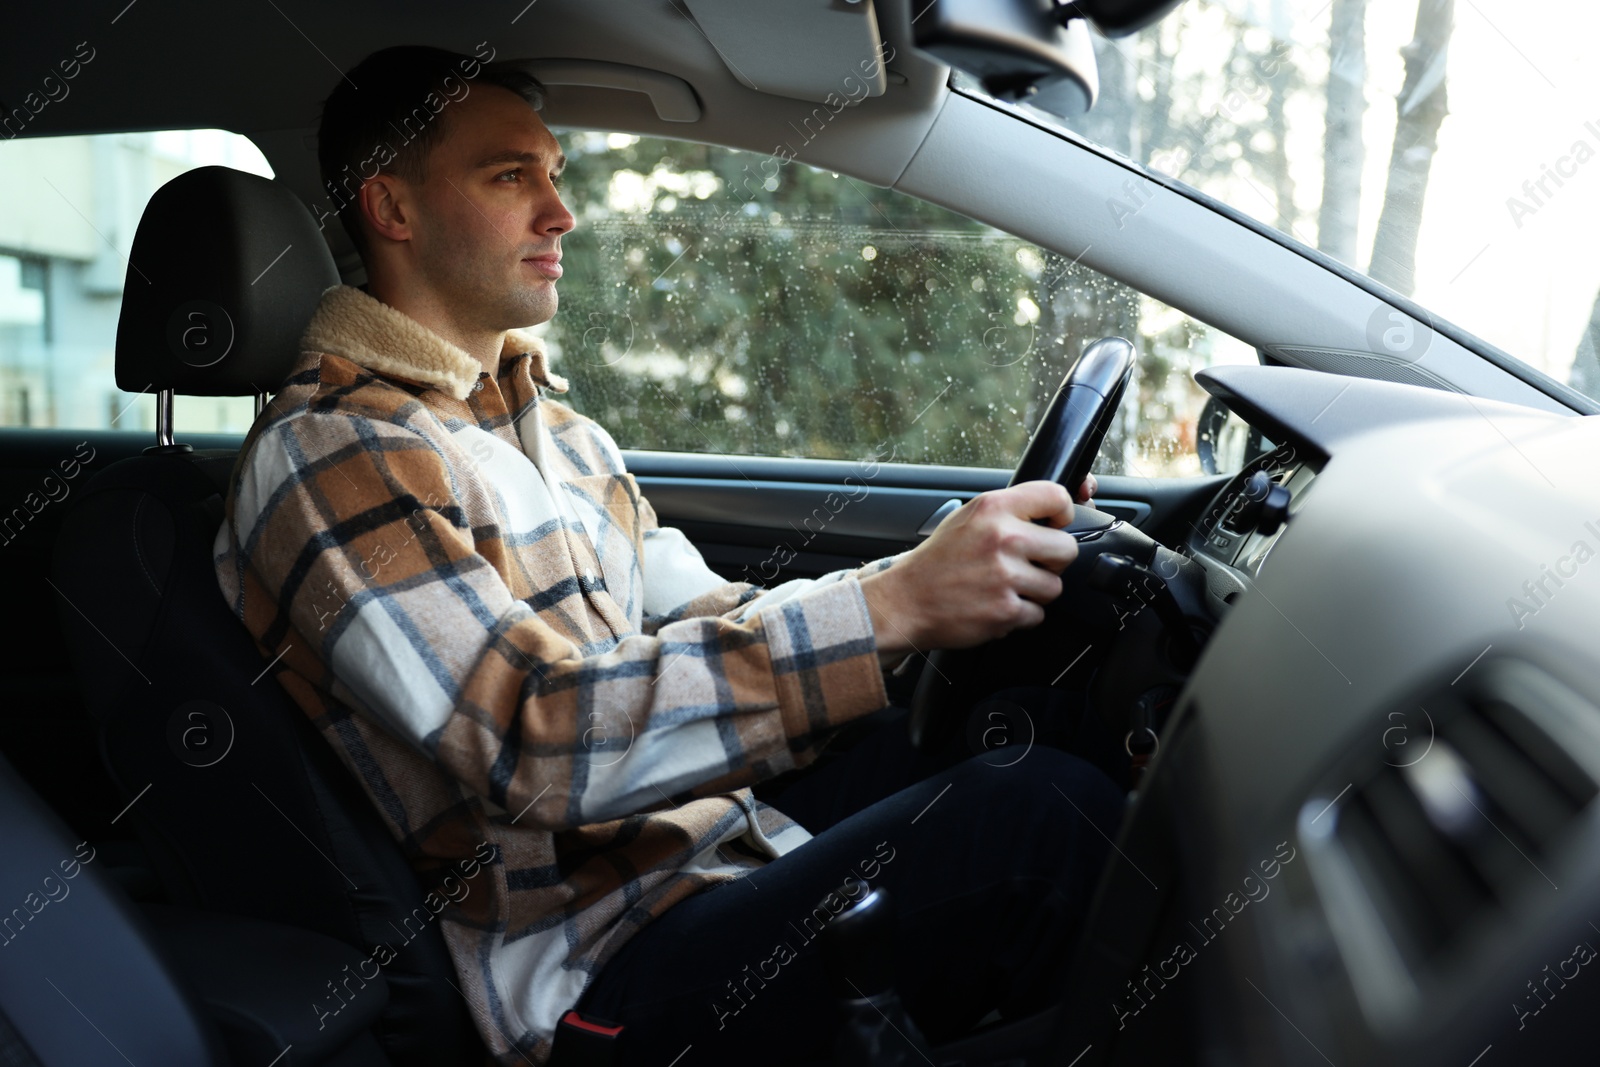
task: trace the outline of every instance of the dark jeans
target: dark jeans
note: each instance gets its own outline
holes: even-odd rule
[[[850,877],[888,889],[896,914],[895,981],[908,1011],[932,1042],[958,1037],[995,1008],[1012,1018],[1047,1007],[1058,999],[1062,970],[1122,811],[1124,794],[1093,764],[1045,743],[1023,744],[1031,737],[1076,748],[1116,767],[1114,740],[1091,728],[1059,690],[1011,691],[1007,719],[974,708],[976,724],[937,753],[916,753],[908,743],[902,709],[880,711],[878,725],[830,760],[756,786],[756,795],[804,826],[814,839],[745,877],[690,896],[635,935],[603,968],[577,1007],[586,1014],[624,1024],[619,1063],[665,1066],[686,1049],[676,1066],[771,1064],[828,1057],[840,1017],[822,967],[817,932],[829,913],[812,914],[821,899]]]

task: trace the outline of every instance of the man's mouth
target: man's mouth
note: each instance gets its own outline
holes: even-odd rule
[[[525,258],[522,262],[529,264],[542,274],[552,279],[562,277],[563,270],[560,264],[561,256],[558,252],[538,256]]]

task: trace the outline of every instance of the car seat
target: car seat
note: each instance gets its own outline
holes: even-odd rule
[[[89,711],[98,723],[102,757],[172,904],[267,920],[318,932],[369,954],[385,943],[398,953],[381,971],[389,999],[373,1028],[381,1049],[395,1066],[481,1064],[486,1054],[461,995],[438,922],[405,925],[423,904],[424,888],[357,782],[282,688],[220,591],[211,555],[234,451],[196,450],[173,440],[173,396],[257,396],[257,413],[297,360],[299,338],[323,291],[341,280],[316,224],[297,197],[277,181],[221,167],[203,167],[169,181],[148,202],[132,246],[115,351],[117,385],[157,398],[156,441],[143,454],[111,465],[73,496],[51,563],[60,614]],[[341,972],[302,992],[308,1015],[361,999],[362,978]]]

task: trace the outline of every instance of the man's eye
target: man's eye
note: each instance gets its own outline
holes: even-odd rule
[[[558,173],[551,175],[552,184],[556,189],[560,189],[564,187],[565,181],[562,175]]]
[[[520,180],[520,171],[516,170],[505,172],[497,176],[497,180],[504,180],[508,178]]]

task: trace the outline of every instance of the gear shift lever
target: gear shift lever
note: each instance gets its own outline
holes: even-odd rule
[[[826,974],[844,1012],[844,1021],[838,1033],[834,1056],[835,1067],[908,1067],[933,1062],[927,1043],[907,1013],[893,984],[893,913],[888,890],[879,886],[829,921],[821,933],[820,948]]]

